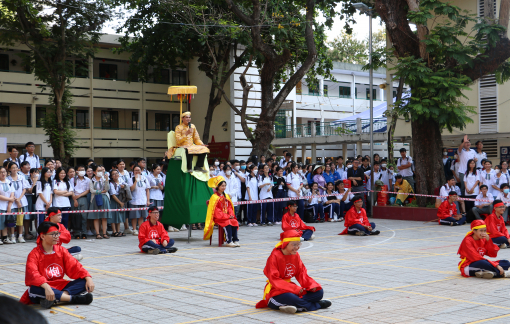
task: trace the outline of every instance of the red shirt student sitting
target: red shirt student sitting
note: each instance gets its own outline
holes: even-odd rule
[[[71,235],[70,233],[61,222],[62,220],[62,214],[58,207],[50,207],[47,211],[47,217],[44,221],[55,223],[58,225],[59,229],[60,235],[57,242],[58,245],[67,244],[71,241]],[[77,246],[74,246],[67,249],[70,254],[80,262],[83,258],[81,254],[81,248]],[[36,239],[40,241],[40,238]]]
[[[490,215],[486,217],[485,222],[487,227],[487,231],[494,244],[498,245],[502,250],[510,246],[510,242],[509,240],[510,236],[505,224],[503,216],[506,207],[504,203],[500,200],[495,200],[493,203],[493,211]]]
[[[498,246],[494,244],[487,232],[487,228],[486,223],[482,220],[474,220],[471,224],[471,231],[467,233],[460,246],[458,252],[461,258],[458,267],[463,277],[470,277],[474,276],[487,279],[502,277],[510,278],[510,262],[506,260],[491,261],[484,258],[483,256],[496,257],[499,250]]]
[[[37,231],[39,235],[37,246],[30,253],[27,259],[26,266],[25,283],[29,288],[20,299],[20,302],[27,304],[38,303],[44,308],[50,308],[57,302],[69,302],[73,304],[90,304],[93,299],[92,293],[95,287],[90,275],[76,259],[71,256],[67,250],[58,244],[60,233],[57,224],[45,221],[40,224]],[[64,279],[64,274],[75,281],[70,281]],[[86,294],[82,295],[83,292],[87,292]]]
[[[437,213],[439,219],[438,221],[440,225],[454,226],[463,225],[466,221],[466,217],[458,214],[455,202],[458,198],[456,191],[450,191],[447,200],[443,201],[439,207]]]
[[[381,231],[374,230],[376,225],[372,222],[369,222],[366,213],[365,209],[361,207],[363,207],[363,196],[357,195],[352,199],[353,207],[346,213],[345,218],[344,226],[347,227],[338,235],[343,235],[348,234],[360,236],[373,235],[379,235]]]
[[[315,228],[311,226],[307,226],[296,212],[298,208],[297,202],[292,200],[287,202],[287,206],[289,211],[283,215],[282,220],[282,231],[297,230],[301,235],[302,239],[306,241],[315,239],[314,231],[315,233]]]
[[[275,247],[267,260],[264,273],[268,279],[264,291],[263,299],[256,304],[256,308],[262,308],[267,307],[287,313],[294,313],[298,311],[313,311],[331,306],[331,301],[322,299],[324,293],[322,287],[313,279],[307,274],[307,270],[300,258],[298,251],[301,245],[299,232],[295,230],[289,230],[280,234],[280,241]],[[299,286],[290,280],[294,277]]]
[[[157,206],[151,206],[148,211],[148,216],[145,222],[143,222],[138,231],[139,246],[140,250],[149,254],[172,253],[176,252],[178,248],[172,247],[174,244],[174,240],[169,238],[168,234],[163,225],[158,221],[160,214]]]

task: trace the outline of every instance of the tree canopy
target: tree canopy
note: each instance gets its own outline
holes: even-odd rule
[[[357,38],[357,34],[348,34],[345,30],[332,41],[328,42],[328,57],[333,61],[364,65],[369,64],[369,41],[368,36],[362,40]],[[384,30],[380,30],[373,33],[373,51],[381,50],[386,48],[386,34]]]

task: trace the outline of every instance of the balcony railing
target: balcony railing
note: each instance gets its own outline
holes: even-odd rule
[[[326,136],[349,134],[362,134],[370,132],[370,121],[359,119],[356,121],[350,121],[342,123],[333,123],[329,122],[317,124],[311,124],[285,125],[286,126],[278,125],[275,126],[275,134],[276,138],[294,138],[303,137]],[[387,127],[387,123],[386,119],[374,119],[373,128],[373,132],[386,132]]]
[[[94,129],[111,130],[134,130],[138,131],[140,129],[132,128],[133,127],[127,128],[121,128],[107,127],[98,126],[94,127]]]

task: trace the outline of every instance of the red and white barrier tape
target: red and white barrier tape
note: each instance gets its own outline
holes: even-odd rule
[[[338,194],[326,194],[322,195],[304,196],[294,197],[280,198],[274,199],[260,200],[242,201],[234,202],[233,205],[243,205],[259,203],[281,202],[285,201],[298,200],[314,198],[319,198],[331,196],[337,196],[340,194],[336,193]],[[359,192],[349,192],[353,194],[365,193],[372,192],[370,191],[361,191]]]
[[[448,199],[448,196],[425,195],[424,194],[404,193],[399,192],[383,191],[378,191],[381,193],[387,193],[403,195],[409,195],[425,197],[436,198],[444,199]],[[471,201],[486,202],[490,203],[493,202],[487,199],[479,199],[467,198],[463,198],[459,197],[458,200],[467,201]]]
[[[100,212],[121,211],[143,210],[147,210],[150,208],[148,207],[145,207],[141,208],[131,208],[111,209],[90,210],[78,210],[62,211],[63,214],[84,213]],[[35,215],[44,214],[47,212],[45,211],[41,211],[43,212],[18,212],[4,213],[0,213],[0,215],[12,215],[31,214]],[[159,210],[163,209],[163,207],[158,207]]]

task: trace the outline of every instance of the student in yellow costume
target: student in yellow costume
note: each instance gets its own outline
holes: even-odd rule
[[[227,239],[226,247],[240,247],[239,240],[237,236],[239,225],[235,215],[232,202],[229,196],[225,193],[226,185],[225,179],[221,175],[208,180],[208,187],[215,188],[216,192],[210,197],[204,231],[204,240],[208,240],[211,236],[214,228],[215,223],[222,227],[224,229]]]
[[[198,159],[194,169],[195,171],[206,172],[203,168],[206,154],[210,152],[206,145],[202,142],[198,133],[196,129],[195,125],[191,124],[191,112],[184,112],[181,116],[182,123],[177,126],[175,130],[175,135],[178,148],[179,147],[185,148],[186,152],[187,162],[187,168],[188,172],[192,172],[192,166],[193,156],[197,155]]]
[[[398,175],[394,178],[396,178],[394,186],[395,191],[396,191],[400,193],[413,193],[413,191],[412,187],[409,183],[408,181],[403,179],[402,175]],[[402,205],[405,200],[409,197],[409,195],[401,194],[397,194],[395,204]]]

